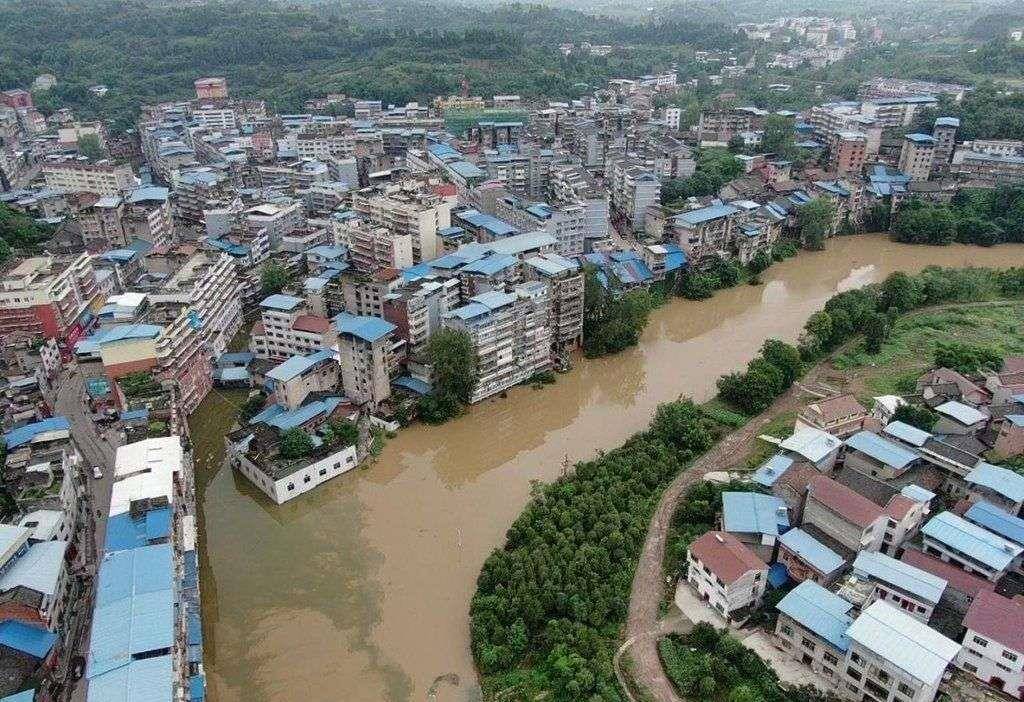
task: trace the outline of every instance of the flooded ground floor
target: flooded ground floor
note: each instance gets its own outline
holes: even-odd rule
[[[213,393],[192,419],[204,547],[202,586],[208,695],[212,702],[380,702],[478,699],[468,640],[468,605],[480,567],[529,497],[530,481],[554,479],[566,460],[574,462],[616,445],[647,424],[656,404],[687,394],[700,401],[712,395],[718,375],[744,365],[768,336],[794,341],[807,317],[835,292],[876,281],[895,270],[917,270],[927,265],[1024,266],[1024,246],[976,247],[909,247],[874,235],[831,239],[825,252],[804,253],[763,273],[764,285],[736,287],[703,302],[676,300],[654,313],[640,346],[611,358],[586,361],[544,389],[519,388],[473,408],[467,415],[442,427],[412,426],[390,442],[374,466],[347,474],[296,501],[277,507],[222,464],[223,440],[241,396]]]

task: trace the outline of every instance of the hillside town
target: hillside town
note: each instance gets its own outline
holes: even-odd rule
[[[878,77],[862,84],[857,101],[828,99],[799,111],[737,104],[727,89],[689,125],[674,99],[693,87],[668,65],[659,73],[615,78],[589,96],[561,101],[475,95],[466,81],[462,93],[394,106],[368,95],[329,94],[307,101],[303,113],[278,114],[262,100],[235,95],[225,76],[195,76],[194,98],[141,106],[134,128],[121,133],[62,108],[44,116],[32,98],[61,76],[0,90],[0,219],[21,241],[0,245],[0,406],[3,434],[0,546],[0,702],[205,700],[194,445],[188,420],[210,395],[229,395],[239,415],[223,440],[228,465],[276,509],[359,467],[370,468],[383,443],[418,419],[437,424],[480,402],[500,403],[516,386],[550,384],[582,362],[594,297],[621,302],[634,290],[674,295],[722,267],[758,274],[788,250],[821,248],[834,236],[889,229],[903,209],[949,204],[962,193],[1024,186],[1024,141],[960,137],[961,119],[935,111],[972,93],[973,85]],[[724,493],[720,527],[693,541],[674,602],[719,626],[741,625],[782,587],[771,645],[812,672],[815,685],[851,700],[929,702],[961,685],[1024,699],[1024,477],[994,462],[1024,455],[1024,360],[1012,358],[978,379],[939,367],[921,378],[914,395],[878,397],[870,411],[848,394],[810,404],[745,490]],[[777,68],[834,64],[861,40],[852,21],[798,16],[739,27],[753,41],[798,38],[769,64]],[[699,52],[719,82],[751,71],[726,52]],[[452,403],[451,345],[468,351],[472,382]],[[941,417],[930,432],[893,419],[906,404],[926,405]],[[613,46],[564,44],[560,51],[600,55]]]

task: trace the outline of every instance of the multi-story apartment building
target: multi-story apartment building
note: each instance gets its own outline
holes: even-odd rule
[[[115,248],[122,248],[129,243],[125,224],[125,204],[120,196],[105,196],[78,211],[76,216],[80,229],[83,243],[88,251],[96,253]]]
[[[905,135],[899,157],[898,170],[910,177],[912,181],[920,181],[927,180],[931,173],[936,149],[936,138],[928,134],[915,133]]]
[[[375,408],[388,399],[391,391],[390,383],[395,364],[392,349],[394,342],[395,325],[379,317],[359,316],[342,313],[334,318],[333,324],[337,334],[339,358],[341,369],[342,387],[347,397],[359,404],[365,404]]]
[[[185,223],[201,226],[204,222],[204,211],[214,209],[216,205],[229,201],[232,194],[229,180],[224,173],[208,168],[198,168],[178,173],[173,183],[174,203],[174,216]]]
[[[305,224],[305,216],[301,202],[297,201],[286,203],[262,203],[245,210],[245,217],[246,227],[251,230],[265,230],[267,234],[271,248],[275,249],[279,247],[284,236],[301,227]]]
[[[724,618],[728,621],[759,606],[766,588],[768,566],[749,548],[733,535],[723,531],[708,531],[689,546],[687,557],[687,583],[703,599]],[[677,587],[686,587],[682,580]]]
[[[583,311],[584,277],[579,264],[575,261],[553,253],[527,258],[524,262],[524,279],[540,281],[548,286],[548,295],[550,302],[550,314],[549,321],[553,350],[560,350],[581,347],[583,339]]]
[[[390,185],[363,189],[352,193],[352,209],[374,225],[383,226],[398,235],[409,235],[412,241],[413,259],[417,263],[438,257],[441,246],[438,232],[451,226],[451,202],[435,193],[421,191],[416,183],[408,185]]]
[[[940,117],[935,120],[932,135],[935,141],[932,169],[935,173],[947,169],[956,148],[956,134],[960,124],[960,119],[953,117]]]
[[[92,262],[88,253],[76,257],[62,258],[46,255],[11,262],[0,277],[0,334],[5,336],[16,331],[24,331],[47,338],[54,338],[72,347],[90,325],[90,313],[99,292]]]
[[[1016,698],[1024,689],[1024,607],[1018,599],[1010,599],[990,591],[980,592],[971,605],[963,622],[964,629],[963,646],[956,660],[958,667],[972,674],[985,683]]]
[[[657,206],[660,202],[661,183],[654,174],[642,166],[630,164],[624,160],[614,162],[611,170],[610,201],[614,215],[621,217],[628,227],[635,232],[644,231],[646,212],[649,207]]]
[[[229,255],[198,252],[176,271],[160,291],[150,294],[149,299],[154,316],[162,319],[166,325],[156,344],[161,377],[174,382],[178,407],[183,414],[191,413],[205,397],[212,386],[212,359],[225,352],[230,341],[242,326],[241,288],[232,259]]]
[[[342,311],[355,316],[383,317],[383,304],[385,299],[400,289],[405,281],[396,268],[378,269],[371,274],[355,273],[348,271],[342,273],[337,284],[341,291]]]
[[[209,77],[195,80],[194,85],[197,99],[202,100],[221,100],[228,98],[228,90],[226,78],[220,77]]]
[[[868,606],[846,631],[850,644],[843,662],[838,691],[845,698],[859,702],[897,700],[908,702],[932,702],[948,666],[960,652],[960,646],[925,624],[883,601],[878,601]]]
[[[733,136],[740,133],[761,130],[769,113],[765,110],[752,107],[741,107],[729,110],[709,112],[702,112],[697,127],[698,141],[727,142]]]
[[[497,215],[523,232],[545,231],[553,236],[557,243],[556,250],[560,255],[568,257],[584,254],[584,243],[587,225],[587,217],[584,207],[578,204],[552,206],[545,203],[526,203],[513,195],[496,199]]]
[[[851,489],[824,475],[815,476],[809,484],[803,514],[803,525],[810,525],[851,551],[879,551],[882,545],[887,521],[883,509]]]
[[[583,206],[585,215],[584,244],[585,253],[590,251],[587,242],[599,241],[607,238],[609,225],[609,212],[608,193],[597,185],[594,179],[586,170],[579,166],[553,166],[550,177],[548,197],[554,202],[560,204],[576,203]]]
[[[412,235],[408,232],[401,233],[387,227],[374,224],[360,217],[353,217],[342,220],[336,219],[331,220],[335,243],[347,247],[351,264],[357,271],[369,273],[386,268],[404,269],[414,264]]]
[[[430,337],[441,328],[444,315],[460,306],[460,282],[456,277],[447,279],[431,279],[419,281],[415,285],[406,286],[384,297],[382,303],[383,312],[382,316],[396,327],[395,336],[406,342],[408,353],[413,358],[423,352]]]
[[[1024,547],[1005,539],[950,512],[942,512],[927,522],[921,530],[922,550],[927,554],[949,563],[953,563],[969,573],[978,575],[993,583],[998,581],[1007,573],[1019,567]]]
[[[858,175],[863,171],[867,156],[867,135],[863,133],[850,131],[840,131],[833,134],[831,139],[830,158],[830,169],[841,175]]]
[[[953,156],[950,170],[982,182],[995,185],[1012,185],[1024,182],[1024,156],[1003,154],[992,154],[962,149],[957,149]]]
[[[671,227],[678,245],[692,265],[700,266],[702,261],[729,256],[735,239],[734,228],[741,210],[732,204],[719,204],[681,213],[672,218]]]
[[[467,304],[444,315],[442,325],[466,332],[470,338],[477,357],[477,382],[470,401],[475,403],[520,383],[551,366],[551,330],[548,324],[550,303],[547,285],[535,281],[516,286],[511,293],[494,290],[471,297]]]
[[[309,314],[304,301],[300,298],[283,294],[276,294],[263,299],[259,304],[261,319],[253,327],[249,348],[257,357],[280,361],[297,354],[306,356],[325,348],[333,348],[338,334],[327,318]]]
[[[171,244],[173,240],[173,227],[167,188],[149,186],[134,190],[126,197],[125,204],[124,224],[126,236],[130,239],[139,239],[150,243],[155,247],[163,247]]]
[[[117,165],[109,163],[92,163],[82,160],[64,160],[44,164],[41,169],[47,188],[69,192],[81,192],[92,193],[102,196],[114,196],[135,188],[136,180],[130,166],[125,164]]]
[[[868,583],[873,586],[865,600],[856,602],[862,609],[874,602],[880,600],[900,609],[922,622],[927,623],[939,602],[946,587],[946,581],[939,577],[881,553],[864,551],[858,554],[853,564],[853,573],[859,583]]]

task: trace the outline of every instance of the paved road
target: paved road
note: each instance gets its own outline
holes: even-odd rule
[[[739,448],[756,438],[777,414],[795,410],[803,405],[802,391],[795,387],[775,401],[771,408],[727,436],[685,470],[680,473],[664,492],[652,518],[638,564],[632,587],[625,637],[627,642],[632,641],[630,652],[633,662],[633,673],[636,684],[656,702],[683,702],[664,672],[657,649],[657,640],[677,626],[676,617],[659,621],[659,607],[665,596],[666,578],[663,567],[667,533],[677,505],[690,486],[702,479],[705,474],[733,464]]]

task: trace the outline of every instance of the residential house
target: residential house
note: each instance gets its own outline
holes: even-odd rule
[[[1006,468],[981,461],[964,477],[967,492],[974,499],[987,501],[1015,516],[1020,514],[1021,508],[1024,503],[1024,476]]]
[[[934,516],[921,530],[923,551],[944,561],[955,564],[969,573],[977,574],[992,582],[997,582],[1007,573],[1019,567],[1024,548],[966,520],[949,511]]]
[[[1024,414],[1007,414],[1001,420],[993,447],[993,453],[1002,458],[1016,457],[1024,454]]]
[[[941,416],[933,428],[934,434],[953,435],[974,435],[985,428],[989,419],[989,414],[973,406],[956,401],[950,400],[935,407],[935,411]]]
[[[722,492],[722,529],[736,537],[765,562],[773,561],[776,540],[790,526],[786,504],[779,498],[754,492],[730,492]]]
[[[904,699],[908,702],[930,702],[934,699],[947,668],[960,651],[960,645],[950,640],[925,624],[883,601],[878,601],[868,606],[847,630],[850,646],[845,657],[840,694],[852,701]]]
[[[845,441],[846,450],[843,462],[844,466],[879,480],[887,481],[900,477],[913,467],[922,463],[921,456],[900,444],[890,441],[876,433],[861,430]]]
[[[979,576],[970,574],[955,565],[912,548],[907,548],[899,560],[921,570],[925,571],[946,581],[947,585],[940,601],[940,607],[964,615],[980,592],[994,592],[994,584]]]
[[[963,623],[966,630],[963,639],[963,646],[956,660],[956,665],[974,675],[983,682],[1019,700],[1024,694],[1024,603],[1019,599],[1009,599],[993,592],[984,591],[978,594],[968,611]]]
[[[709,531],[694,541],[690,546],[687,557],[688,568],[687,581],[699,596],[727,620],[740,618],[760,605],[765,591],[768,571],[767,564],[737,538],[729,533],[720,531]],[[686,587],[682,580],[677,587]]]
[[[916,391],[930,406],[936,406],[948,400],[954,400],[976,407],[989,403],[991,399],[991,394],[983,388],[956,371],[944,368],[930,370],[917,380]]]
[[[852,394],[845,394],[814,401],[806,406],[797,416],[797,428],[804,426],[822,430],[841,438],[845,438],[864,429],[864,425],[869,416],[868,412],[856,399]]]
[[[810,482],[803,514],[803,525],[811,525],[852,551],[877,551],[882,548],[886,522],[886,517],[882,508],[849,488],[830,478],[819,475]]]
[[[876,601],[882,600],[927,624],[946,587],[946,581],[942,578],[881,553],[867,551],[859,553],[853,564],[853,577],[862,582],[870,583],[873,587],[864,601],[856,602],[862,609]]]
[[[854,605],[812,581],[804,581],[788,593],[777,605],[779,616],[774,630],[778,643],[793,659],[810,666],[813,671],[830,682],[836,682],[841,675],[842,662],[851,643],[846,633],[854,621],[851,612]]]
[[[778,562],[786,567],[789,577],[796,582],[812,581],[820,585],[827,586],[834,582],[846,567],[846,561],[837,553],[800,528],[793,528],[779,536]]]
[[[811,427],[796,428],[792,435],[778,444],[784,454],[810,463],[823,472],[831,471],[835,464],[842,445],[841,440],[825,431]]]
[[[1014,543],[1024,547],[1024,519],[1010,514],[1004,510],[988,502],[982,500],[970,506],[963,515],[966,520],[996,534]]]

